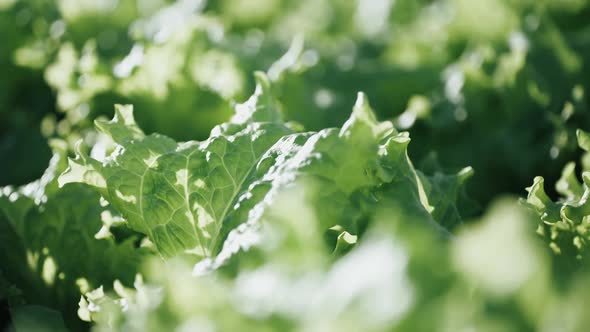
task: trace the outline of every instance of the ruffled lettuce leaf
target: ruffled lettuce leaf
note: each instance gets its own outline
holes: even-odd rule
[[[531,186],[527,188],[528,197],[522,202],[536,212],[540,219],[539,226],[537,232],[546,239],[550,247],[556,254],[581,259],[586,257],[590,240],[590,172],[584,170],[581,175],[581,183],[576,174],[576,165],[573,161],[564,166],[561,176],[555,186],[557,193],[561,196],[557,201],[553,201],[545,191],[545,181],[543,177],[537,176]],[[577,133],[578,145],[587,152],[590,148],[590,134],[578,129]]]
[[[18,188],[6,187],[0,189],[0,271],[12,295],[17,289],[20,300],[13,304],[26,304],[25,309],[17,311],[29,314],[37,311],[49,313],[50,308],[61,311],[68,328],[75,330],[81,329],[83,324],[75,315],[78,300],[82,290],[112,284],[113,280],[119,279],[130,285],[145,251],[136,248],[134,237],[128,237],[117,242],[112,236],[100,239],[95,238],[103,224],[101,216],[109,208],[99,205],[99,194],[84,185],[74,184],[58,188],[56,176],[66,168],[66,148],[64,143],[57,141],[52,143],[54,155],[44,175],[37,181]],[[48,309],[39,309],[30,305],[38,305]]]
[[[478,222],[467,225],[449,242],[427,227],[413,227],[421,221],[405,214],[404,209],[390,208],[380,211],[358,243],[345,255],[332,259],[329,251],[322,250],[321,223],[316,212],[313,197],[309,197],[309,184],[297,184],[277,196],[272,207],[266,210],[264,219],[269,220],[260,231],[264,241],[238,257],[242,264],[234,273],[227,273],[227,264],[207,275],[192,276],[186,262],[173,259],[166,261],[155,259],[145,266],[144,279],[138,278],[133,288],[115,287],[116,294],[105,292],[101,289],[86,293],[79,312],[93,320],[98,331],[161,331],[165,330],[266,331],[287,330],[300,331],[412,331],[464,330],[474,327],[483,331],[525,331],[552,330],[571,323],[571,331],[583,331],[589,319],[583,310],[577,310],[588,293],[588,275],[578,275],[579,279],[563,290],[556,289],[551,275],[547,270],[550,264],[540,242],[530,230],[532,216],[511,198],[497,203]]]
[[[296,183],[311,183],[322,188],[314,194],[314,203],[323,231],[330,229],[335,243],[341,246],[346,232],[353,237],[363,232],[374,205],[402,204],[427,223],[445,233],[443,226],[459,223],[458,210],[448,207],[454,204],[455,194],[445,198],[444,191],[455,192],[468,176],[469,171],[453,180],[428,179],[417,172],[407,156],[408,133],[397,133],[390,121],[378,122],[364,94],[360,93],[351,115],[340,129],[330,128],[315,132],[295,132],[292,125],[282,120],[280,103],[272,96],[270,83],[264,74],[257,73],[257,90],[247,102],[235,106],[235,114],[230,121],[217,126],[206,141],[176,142],[165,136],[157,134],[146,135],[134,122],[132,106],[116,106],[112,121],[96,121],[97,129],[112,138],[118,145],[116,151],[103,162],[90,158],[79,147],[77,158],[69,161],[69,167],[59,178],[60,185],[76,182],[91,185],[122,215],[132,229],[148,236],[163,257],[170,257],[183,253],[191,253],[209,261],[217,256],[222,261],[243,247],[255,236],[265,211],[272,205],[277,194]]]

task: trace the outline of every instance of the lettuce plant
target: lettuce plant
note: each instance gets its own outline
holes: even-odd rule
[[[364,223],[375,206],[400,198],[406,208],[443,232],[462,221],[454,202],[459,196],[460,186],[471,173],[469,167],[454,177],[437,176],[430,178],[417,172],[408,158],[406,150],[409,139],[407,133],[398,133],[390,122],[378,122],[364,94],[360,93],[350,118],[340,129],[327,129],[317,132],[298,132],[295,124],[286,123],[281,119],[280,104],[272,97],[269,80],[259,72],[256,92],[247,102],[235,106],[235,113],[231,120],[214,128],[206,141],[177,142],[160,134],[145,135],[134,121],[131,106],[116,106],[116,116],[110,121],[96,121],[98,130],[110,136],[118,145],[112,155],[101,163],[78,150],[77,158],[69,161],[69,168],[59,178],[60,185],[76,182],[85,183],[95,188],[123,217],[130,228],[147,236],[164,258],[187,252],[203,258],[212,258],[225,249],[235,250],[231,244],[223,243],[255,226],[276,195],[296,182],[312,181],[322,188],[317,197],[321,219],[327,229],[335,228],[356,235],[365,227]]]

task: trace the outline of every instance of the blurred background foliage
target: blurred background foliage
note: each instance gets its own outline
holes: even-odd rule
[[[93,118],[111,113],[113,103],[131,103],[136,105],[138,122],[148,132],[159,132],[180,140],[206,138],[210,129],[230,116],[231,103],[243,100],[253,87],[252,71],[268,71],[289,119],[297,121],[309,130],[341,125],[359,89],[368,94],[381,119],[394,119],[399,128],[411,131],[414,142],[409,153],[416,162],[431,162],[434,157],[443,169],[455,170],[470,164],[477,171],[469,189],[484,205],[499,193],[521,193],[533,173],[556,180],[564,163],[576,156],[573,129],[588,127],[587,100],[590,42],[590,5],[585,0],[551,1],[515,1],[487,0],[475,3],[463,0],[429,1],[389,0],[357,1],[324,0],[295,2],[272,0],[249,2],[227,0],[206,2],[201,0],[167,1],[158,0],[58,1],[31,0],[15,1],[3,0],[0,22],[7,38],[0,58],[4,72],[1,105],[2,160],[10,160],[0,180],[4,185],[24,183],[38,177],[50,155],[42,136],[67,138],[71,143],[82,137],[93,143],[98,139],[90,130]],[[23,153],[23,145],[35,151],[35,161]]]
[[[48,139],[60,138],[71,155],[75,142],[83,138],[92,156],[101,159],[113,149],[113,143],[94,130],[93,119],[111,116],[114,103],[133,103],[138,124],[148,133],[159,132],[178,140],[205,139],[213,126],[230,118],[233,104],[245,100],[254,87],[253,71],[267,71],[288,120],[299,122],[307,131],[343,125],[359,89],[367,94],[380,120],[392,120],[399,129],[409,131],[413,141],[408,151],[417,168],[430,175],[442,170],[453,173],[469,164],[475,171],[466,191],[481,207],[480,216],[492,200],[507,193],[521,195],[537,174],[548,182],[545,205],[528,196],[541,217],[553,200],[582,199],[578,191],[570,198],[558,181],[581,179],[570,165],[562,177],[562,167],[572,160],[582,171],[588,170],[576,141],[576,129],[590,129],[589,99],[590,73],[590,1],[584,0],[387,0],[217,1],[191,0],[0,0],[0,73],[0,186],[25,184],[41,177],[52,155]],[[476,324],[490,331],[531,330],[552,331],[563,307],[571,309],[572,331],[583,331],[586,318],[577,311],[587,277],[578,260],[560,261],[549,249],[534,257],[521,257],[534,265],[510,264],[524,271],[516,282],[501,275],[480,276],[476,260],[460,256],[473,250],[477,238],[491,231],[484,220],[518,219],[531,226],[530,216],[515,212],[506,218],[502,209],[491,210],[466,230],[463,240],[443,245],[440,254],[420,249],[423,233],[397,229],[406,241],[403,250],[410,259],[405,267],[419,291],[405,308],[400,330],[415,329],[421,315],[441,315],[441,302],[458,312],[470,306],[462,298],[472,290],[462,282],[483,284],[481,301],[466,321],[456,313],[444,313],[448,332]],[[141,307],[134,315],[164,328],[185,322],[189,329],[199,324],[190,311],[178,310],[179,303],[167,298],[157,306]],[[281,312],[271,315],[277,329],[302,319],[321,331],[323,322],[300,311],[295,317]],[[146,272],[175,294],[178,281],[154,268]],[[192,289],[222,299],[236,281],[229,279],[227,288],[220,290],[199,284]],[[226,328],[245,325],[245,318],[238,313]],[[418,327],[428,331],[438,321],[435,317]],[[550,227],[543,226],[546,241],[554,241]],[[247,299],[246,303],[264,305],[265,299]],[[505,309],[510,307],[511,323],[506,322]],[[529,277],[541,265],[541,276]],[[495,248],[479,248],[485,256]],[[441,267],[441,272],[431,275],[429,270]],[[532,252],[525,240],[523,252]],[[288,276],[273,276],[288,283]],[[572,278],[567,273],[583,270]],[[386,246],[389,254],[399,252]],[[497,313],[502,320],[491,319]]]

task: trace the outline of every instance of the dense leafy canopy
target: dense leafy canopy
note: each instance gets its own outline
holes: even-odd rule
[[[119,1],[65,0],[0,0],[0,29],[4,32],[0,52],[0,249],[0,328],[19,331],[284,331],[586,331],[590,323],[584,309],[588,298],[590,225],[590,125],[588,97],[590,53],[590,2],[586,0],[551,1],[461,0],[282,1],[124,0]]]

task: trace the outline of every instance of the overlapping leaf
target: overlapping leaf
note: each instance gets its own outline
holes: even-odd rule
[[[379,203],[380,197],[408,202],[434,224],[434,219],[428,212],[440,210],[442,218],[449,202],[439,203],[440,197],[434,200],[439,207],[430,204],[421,179],[407,157],[406,148],[409,139],[407,134],[396,132],[390,122],[378,122],[364,95],[360,93],[351,116],[341,129],[325,129],[318,132],[295,133],[289,124],[282,122],[279,104],[271,95],[269,82],[263,74],[257,74],[258,89],[247,102],[236,106],[236,113],[230,121],[214,128],[209,139],[201,142],[194,141],[178,143],[169,138],[157,134],[145,135],[134,122],[131,106],[117,106],[113,121],[96,123],[99,130],[109,135],[120,146],[103,164],[79,152],[77,160],[70,160],[69,169],[60,176],[60,183],[81,182],[94,186],[125,218],[132,229],[147,235],[164,257],[170,257],[185,251],[207,258],[217,255],[229,234],[241,225],[256,224],[264,211],[272,202],[277,192],[297,181],[310,178],[322,188],[316,198],[320,219],[326,228],[338,225],[355,234],[359,232],[359,224],[369,205]],[[433,187],[429,184],[427,190],[431,193]]]
[[[70,328],[79,330],[81,323],[75,317],[75,310],[80,294],[80,288],[97,287],[103,284],[111,285],[114,279],[119,279],[126,283],[131,283],[143,254],[141,250],[137,249],[132,238],[117,244],[113,238],[99,239],[94,237],[101,227],[101,213],[106,209],[99,204],[99,195],[89,188],[75,184],[58,189],[56,176],[66,168],[65,145],[54,141],[53,147],[55,152],[50,165],[40,180],[19,188],[1,187],[0,202],[0,271],[13,290],[18,288],[21,302],[45,306],[60,310],[65,316]]]
[[[528,196],[524,203],[538,214],[541,222],[537,231],[546,238],[551,248],[555,253],[568,255],[573,257],[582,258],[587,249],[590,238],[590,174],[587,170],[581,174],[582,184],[576,175],[574,162],[570,162],[564,167],[561,178],[556,184],[556,190],[562,197],[554,203],[545,191],[545,180],[539,176],[534,179],[533,185],[527,188]],[[577,133],[578,143],[581,148],[587,151],[589,150],[590,134],[578,129]]]

